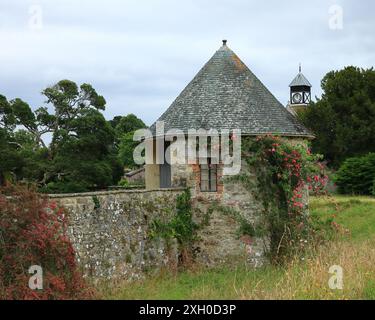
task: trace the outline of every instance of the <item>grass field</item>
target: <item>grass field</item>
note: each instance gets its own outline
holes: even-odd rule
[[[285,267],[268,266],[255,270],[239,265],[235,270],[223,267],[209,270],[208,269],[183,272],[174,275],[167,271],[143,281],[131,283],[120,283],[100,287],[100,297],[106,299],[375,299],[375,199],[366,197],[353,197],[337,196],[312,198],[310,204],[311,214],[319,216],[324,220],[334,215],[337,222],[350,232],[339,236],[337,240],[331,241],[303,260],[297,258]],[[343,269],[344,275],[343,279],[344,285],[343,290],[329,290],[328,281],[330,276],[329,267],[333,265],[340,265]]]

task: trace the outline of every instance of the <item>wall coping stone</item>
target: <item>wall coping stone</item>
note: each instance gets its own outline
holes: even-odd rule
[[[152,189],[148,190],[144,189],[132,190],[122,190],[102,191],[90,192],[78,193],[56,194],[48,194],[49,199],[50,198],[61,198],[82,197],[99,196],[104,195],[125,194],[134,194],[158,192],[180,192],[186,189],[187,188],[170,188],[166,189]]]

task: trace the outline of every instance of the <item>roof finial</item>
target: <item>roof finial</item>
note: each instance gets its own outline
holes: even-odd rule
[[[223,41],[222,39],[223,45],[224,46],[226,46],[227,42],[228,41],[224,39]]]
[[[299,73],[301,73],[302,67],[301,68],[301,63],[299,63]]]

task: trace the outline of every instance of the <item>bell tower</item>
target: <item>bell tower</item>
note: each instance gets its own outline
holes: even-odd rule
[[[311,100],[311,89],[312,85],[310,83],[302,73],[301,63],[299,67],[299,72],[297,75],[289,85],[290,89],[290,100],[287,107],[288,111],[295,115],[298,111],[302,110],[307,107]]]

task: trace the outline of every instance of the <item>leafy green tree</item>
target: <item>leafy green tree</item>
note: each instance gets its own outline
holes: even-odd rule
[[[133,154],[134,148],[140,143],[133,140],[133,136],[135,131],[139,129],[146,128],[146,126],[144,122],[133,114],[128,115],[123,117],[115,117],[111,122],[112,126],[114,126],[116,138],[116,144],[118,147],[118,156],[121,162],[125,167],[130,168],[136,168],[137,166],[134,162],[133,158]]]
[[[49,150],[48,148],[40,145],[36,139],[35,141],[35,136],[28,131],[23,129],[14,132],[14,139],[19,147],[18,152],[18,156],[22,158],[24,163],[22,169],[19,173],[17,178],[24,181],[37,183],[44,184],[47,177],[48,177],[48,173],[51,169],[51,164]]]
[[[116,183],[121,178],[122,170],[121,164],[116,158],[113,147],[114,137],[114,132],[113,130],[100,112],[96,110],[89,109],[82,112],[82,116],[74,120],[70,127],[75,130],[73,135],[64,130],[60,130],[60,134],[55,141],[54,164],[54,170],[57,175],[48,186],[54,191],[64,185],[69,187],[70,191],[77,192],[104,188],[109,185]]]
[[[69,80],[62,80],[55,85],[47,88],[42,92],[47,98],[46,102],[51,107],[45,106],[33,111],[29,105],[20,99],[15,99],[6,104],[3,98],[1,102],[2,115],[8,114],[2,117],[2,122],[13,123],[13,130],[16,125],[23,128],[3,137],[1,141],[6,141],[9,147],[11,136],[17,148],[17,154],[24,162],[21,170],[17,172],[18,178],[36,182],[44,192],[74,192],[100,189],[112,184],[116,184],[123,172],[122,165],[118,159],[115,144],[115,131],[105,119],[101,111],[105,109],[105,99],[97,93],[91,85],[83,84],[79,87],[73,82]],[[43,139],[44,135],[48,133],[52,135],[52,143],[47,147]],[[7,168],[14,171],[14,164],[8,163]],[[13,155],[10,159],[17,159]]]
[[[143,121],[131,114],[125,117],[119,116],[110,121],[106,121],[102,113],[105,108],[106,102],[104,98],[98,94],[92,86],[88,84],[79,85],[69,80],[63,80],[41,92],[47,97],[46,105],[33,111],[29,104],[18,98],[10,101],[0,95],[0,146],[2,151],[0,155],[0,184],[11,177],[15,180],[23,180],[36,183],[43,192],[77,192],[101,189],[118,182],[123,174],[123,165],[133,166],[133,148],[137,145],[132,140],[133,130],[146,127]],[[46,134],[52,135],[52,141],[48,147],[45,143]],[[119,157],[119,143],[121,147],[121,156]]]
[[[38,108],[36,111],[32,111],[31,107],[27,103],[20,99],[16,98],[10,102],[12,110],[13,115],[16,120],[16,124],[22,126],[34,137],[35,143],[35,147],[41,146],[47,148],[42,138],[44,134],[48,133],[53,132],[53,127],[56,122],[56,116],[49,114],[47,108],[45,107]]]
[[[123,135],[120,141],[118,154],[119,158],[123,165],[124,166],[128,168],[135,168],[138,166],[134,163],[133,156],[133,152],[135,148],[139,143],[140,142],[134,141],[133,142],[133,138],[134,132],[130,132]]]
[[[8,102],[4,96],[0,96],[0,112],[1,116],[0,135],[0,144],[1,148],[0,159],[0,176],[1,184],[3,184],[5,179],[10,180],[25,180],[29,182],[43,181],[48,163],[48,150],[41,137],[45,128],[42,127],[40,120],[40,113],[38,110],[34,113],[31,109],[28,104],[19,99]],[[17,124],[22,126],[26,129],[16,129]]]
[[[116,116],[111,120],[109,122],[113,129],[115,129],[117,125],[118,125],[120,121],[123,117],[124,116]]]
[[[375,133],[375,72],[372,68],[366,70],[350,66],[338,71],[333,71],[328,73],[323,79],[321,83],[323,94],[321,98],[316,103],[312,103],[307,110],[299,113],[299,117],[303,123],[315,133],[316,138],[312,143],[313,152],[324,154],[326,159],[335,167],[339,166],[347,157],[366,154],[375,151],[375,145],[374,141]]]
[[[53,159],[53,170],[48,184],[45,189],[49,191],[74,192],[99,189],[118,182],[122,174],[121,164],[117,158],[116,150],[114,146],[115,131],[105,119],[101,111],[105,109],[105,99],[101,96],[88,84],[84,84],[79,87],[73,82],[68,80],[64,80],[52,87],[46,89],[42,92],[48,98],[47,102],[53,104],[56,120],[53,125],[53,138],[51,146],[51,151]]]
[[[10,180],[16,176],[22,169],[24,162],[22,158],[18,152],[20,146],[14,138],[13,133],[15,126],[15,120],[12,113],[12,109],[10,104],[5,96],[0,95],[0,163],[0,185],[4,184],[6,180]]]
[[[128,114],[127,116],[121,117],[122,118],[117,121],[116,127],[115,125],[116,137],[119,139],[121,139],[123,135],[128,133],[133,132],[139,129],[146,128],[146,126],[144,122],[133,114]]]
[[[350,194],[359,194],[370,195],[375,191],[374,187],[375,175],[375,153],[370,153],[367,155],[358,157],[354,157],[346,159],[343,163],[340,168],[337,172],[335,176],[335,181],[338,187],[338,189],[341,193]]]

